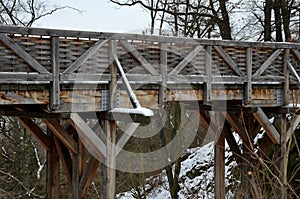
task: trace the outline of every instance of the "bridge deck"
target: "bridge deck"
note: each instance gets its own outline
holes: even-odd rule
[[[119,61],[138,99],[144,107],[157,107],[160,96],[165,94],[164,100],[197,101],[201,104],[208,105],[216,101],[235,101],[241,105],[266,107],[283,106],[297,102],[300,68],[300,44],[292,43],[271,43],[207,40],[176,37],[153,36],[132,34],[122,34],[29,28],[5,26],[0,26],[0,105],[13,105],[36,104],[47,105],[50,109],[61,112],[84,111],[95,111],[107,109],[107,96],[108,84],[111,79],[110,66]],[[120,75],[118,75],[118,107],[130,107],[130,101]]]

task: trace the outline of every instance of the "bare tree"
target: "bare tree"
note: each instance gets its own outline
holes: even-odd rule
[[[20,126],[19,122],[13,117],[0,116],[0,194],[0,198],[45,198],[46,187],[45,182],[46,175],[45,166],[46,157],[45,150],[38,144],[37,144],[26,130]],[[48,1],[40,0],[0,0],[0,24],[4,25],[25,26],[32,26],[35,22],[44,17],[50,15],[59,10],[68,8],[75,9],[67,6],[62,6],[51,5]]]
[[[77,9],[67,6],[63,6],[51,5],[48,1],[40,0],[0,0],[0,24],[12,25],[19,26],[28,26],[26,27],[32,26],[35,22],[43,17],[50,15],[57,11],[68,8],[73,9],[78,11]]]

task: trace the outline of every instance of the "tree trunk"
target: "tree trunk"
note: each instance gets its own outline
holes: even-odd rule
[[[219,26],[222,39],[227,40],[232,40],[231,32],[230,21],[228,13],[226,6],[226,4],[227,0],[219,0],[221,12],[222,18],[222,20],[219,20],[218,26],[219,24]]]
[[[271,41],[272,36],[271,35],[271,18],[272,4],[272,0],[267,0],[265,1],[264,12],[264,41]]]
[[[276,40],[277,42],[281,42],[283,41],[282,32],[282,26],[281,9],[281,0],[275,0],[274,3],[273,7],[275,18],[275,22],[276,36]]]
[[[281,0],[281,5],[280,9],[281,7],[282,19],[283,26],[285,37],[285,41],[290,41],[291,39],[290,25],[290,10],[287,0]]]

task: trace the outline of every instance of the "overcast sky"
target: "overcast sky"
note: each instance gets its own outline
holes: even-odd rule
[[[61,10],[56,12],[50,16],[45,17],[36,23],[38,24],[34,25],[40,27],[52,28],[67,29],[84,30],[88,30],[104,32],[140,32],[150,26],[147,13],[137,6],[135,7],[120,7],[116,5],[109,2],[109,0],[50,0],[51,3],[62,6],[67,5],[78,9],[84,12],[81,13],[70,9]]]

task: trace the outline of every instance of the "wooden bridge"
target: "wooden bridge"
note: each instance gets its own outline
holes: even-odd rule
[[[151,115],[144,111],[138,111],[141,106],[153,110],[163,108],[168,101],[178,101],[186,108],[197,112],[200,120],[215,137],[215,190],[216,198],[225,198],[224,171],[224,148],[226,139],[239,164],[244,161],[242,157],[251,158],[246,150],[241,151],[232,135],[233,131],[237,132],[243,141],[244,150],[253,143],[259,127],[263,127],[268,135],[265,142],[266,146],[270,144],[267,140],[281,148],[281,155],[285,156],[285,147],[286,141],[299,123],[297,113],[300,79],[300,44],[292,43],[274,43],[210,40],[146,35],[93,32],[0,26],[0,114],[17,118],[32,134],[48,152],[48,198],[57,198],[59,184],[58,177],[59,159],[72,188],[73,198],[86,197],[87,189],[92,181],[100,161],[111,153],[110,148],[84,120],[81,114],[96,113],[98,119],[105,122],[105,133],[112,143],[116,142],[116,121],[124,117],[115,118],[113,113],[130,114],[132,122],[138,122]],[[107,198],[114,198],[114,171],[108,168]],[[282,129],[275,128],[269,121],[269,114],[281,115]],[[217,116],[225,120],[224,128],[220,129],[216,118],[210,118],[209,111],[217,112]],[[94,157],[86,165],[81,153],[86,148]],[[47,134],[34,122],[33,118],[40,118],[49,129]],[[290,113],[294,115],[292,125],[287,125],[284,115]],[[245,179],[244,189],[251,187]],[[243,168],[246,174],[249,169],[249,165]],[[287,193],[282,187],[282,195]],[[242,116],[245,122],[240,121]],[[60,121],[65,121],[64,126]]]

